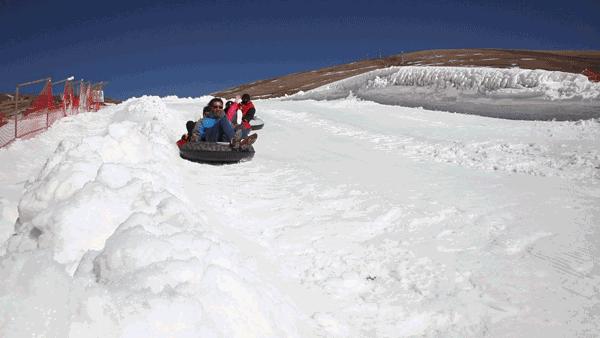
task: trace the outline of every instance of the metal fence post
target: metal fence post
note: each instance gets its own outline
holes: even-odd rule
[[[19,91],[19,87],[17,84],[16,88],[15,103],[15,111],[14,115],[15,119],[15,139],[17,138],[18,134],[18,127],[17,123],[18,113],[18,109]]]
[[[49,126],[49,119],[50,109],[46,108],[46,130]],[[46,85],[48,85],[50,86],[50,90],[52,89],[50,80],[48,80]],[[52,95],[51,96],[52,104],[54,103],[54,99]]]

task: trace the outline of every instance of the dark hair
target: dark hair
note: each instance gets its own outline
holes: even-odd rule
[[[246,93],[242,95],[242,102],[246,102],[250,101],[250,95]]]
[[[186,125],[186,129],[187,129],[189,135],[191,135],[193,132],[193,130],[195,126],[195,122],[193,121],[187,121]]]
[[[214,97],[216,98],[211,99],[208,104],[209,107],[213,105],[213,103],[217,102],[221,103],[222,106],[223,104],[223,102],[221,98],[218,98]]]

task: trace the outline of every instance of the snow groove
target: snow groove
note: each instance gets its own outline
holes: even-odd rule
[[[342,122],[334,122],[328,119],[320,118],[314,114],[283,111],[278,111],[273,115],[288,121],[294,121],[331,134],[337,136],[341,136],[372,144],[374,149],[403,156],[411,157],[420,160],[430,160],[455,164],[461,166],[487,170],[511,172],[536,176],[555,176],[569,179],[586,180],[598,180],[600,176],[600,152],[595,150],[588,150],[582,153],[576,150],[566,149],[559,153],[553,152],[546,146],[534,144],[507,143],[503,141],[491,141],[466,143],[459,141],[434,142],[409,136],[392,135],[374,132]],[[596,121],[587,129],[596,130],[596,135],[600,129],[600,123]],[[569,123],[574,126],[580,123]],[[591,137],[599,137],[592,134]]]

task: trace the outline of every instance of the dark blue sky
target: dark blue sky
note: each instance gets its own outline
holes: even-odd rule
[[[379,0],[327,1],[323,0],[205,1],[133,1],[52,1],[0,0],[0,92],[13,92],[16,84],[49,76],[58,81],[72,74],[78,79],[110,82],[104,91],[106,96],[121,99],[145,94],[189,96],[197,96],[247,82],[369,58],[425,49],[458,48],[574,49],[600,49],[600,0],[580,1],[507,0],[503,1],[393,1]]]

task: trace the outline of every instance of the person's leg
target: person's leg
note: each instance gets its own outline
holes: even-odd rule
[[[213,126],[213,127],[205,129],[204,140],[204,141],[209,142],[216,142],[218,141],[220,136],[219,129],[217,126]]]
[[[242,139],[240,143],[240,149],[245,150],[249,148],[256,140],[258,136],[256,133]]]
[[[221,128],[219,124],[219,120],[213,120],[205,122],[211,127],[205,129],[204,136],[204,140],[207,142],[216,142],[220,141],[222,133]]]
[[[242,131],[242,138],[244,138],[248,137],[248,136],[251,131],[251,129],[249,129],[243,128]]]
[[[227,119],[226,117],[222,117],[222,118],[218,120],[217,125],[218,123],[218,130],[219,129],[222,136],[220,138],[224,140],[226,142],[231,142],[235,135],[235,131],[232,125]]]

